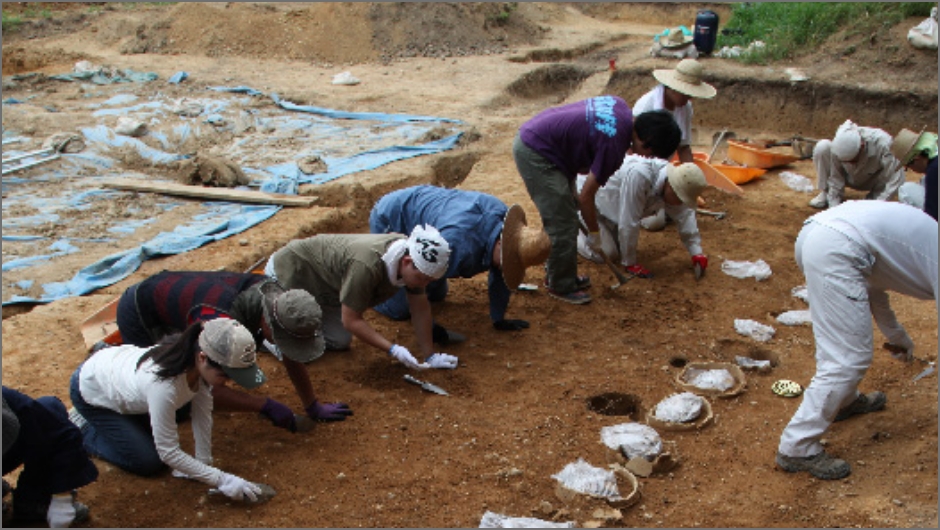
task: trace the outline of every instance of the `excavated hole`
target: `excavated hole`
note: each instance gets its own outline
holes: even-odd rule
[[[672,357],[669,361],[669,365],[675,368],[681,368],[685,367],[689,360],[685,357],[680,355],[681,356],[676,356]]]
[[[640,408],[641,400],[637,395],[612,392],[602,394],[588,398],[587,405],[589,410],[596,413],[609,416],[627,416],[636,421],[640,414]]]

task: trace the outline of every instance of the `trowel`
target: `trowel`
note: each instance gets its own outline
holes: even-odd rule
[[[415,384],[419,386],[426,391],[434,393],[445,396],[450,395],[445,390],[431,383],[420,380],[408,374],[404,374],[404,379],[409,382]]]

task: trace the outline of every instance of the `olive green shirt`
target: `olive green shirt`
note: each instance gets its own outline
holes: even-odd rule
[[[337,307],[344,305],[360,313],[392,297],[400,288],[391,283],[385,263],[382,258],[388,248],[394,242],[406,237],[401,234],[322,234],[308,238],[292,241],[273,255],[275,273],[279,282],[287,289],[301,288],[312,294],[320,305]]]

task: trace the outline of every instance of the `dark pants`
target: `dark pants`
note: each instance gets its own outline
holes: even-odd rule
[[[144,476],[154,475],[166,469],[166,465],[161,460],[155,446],[148,414],[133,415],[120,413],[104,408],[88,404],[81,395],[79,385],[80,366],[73,374],[70,381],[70,394],[73,405],[88,423],[82,430],[85,449],[91,454],[112,463],[125,471]]]
[[[15,443],[2,457],[2,474],[8,474],[23,465],[13,496],[14,509],[48,506],[52,495],[68,492],[94,482],[98,476],[98,470],[82,446],[81,431],[68,419],[68,413],[63,403],[57,397],[47,396],[34,399],[15,390],[3,386],[3,396],[19,420],[20,430]]]

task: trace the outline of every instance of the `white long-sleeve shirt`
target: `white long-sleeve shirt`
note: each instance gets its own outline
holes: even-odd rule
[[[866,249],[873,259],[867,278],[869,301],[876,324],[889,341],[895,341],[906,334],[890,306],[887,292],[892,291],[923,300],[938,299],[938,233],[937,222],[921,210],[901,203],[881,201],[851,201],[812,216],[807,222],[814,222],[840,232]]]
[[[857,164],[838,162],[839,170],[830,172],[827,181],[831,206],[839,205],[846,186],[857,190],[870,191],[879,188],[878,193],[871,199],[884,201],[889,200],[906,180],[905,169],[897,158],[891,153],[892,137],[885,131],[875,128],[858,126],[858,131],[864,141],[863,151]],[[845,128],[853,126],[850,120],[843,123],[837,130],[837,134]]]
[[[210,485],[218,485],[222,476],[222,471],[207,464],[212,462],[211,441],[213,400],[208,386],[199,378],[198,390],[194,392],[189,388],[185,373],[170,379],[160,379],[154,374],[159,368],[149,359],[137,368],[138,359],[149,349],[128,345],[103,349],[94,354],[83,366],[80,373],[79,388],[83,399],[90,405],[108,409],[121,414],[149,414],[156,449],[162,461],[171,468]],[[181,449],[175,411],[192,401],[191,415],[196,457],[192,457]]]
[[[617,241],[620,251],[621,261],[624,266],[636,265],[636,253],[640,230],[640,220],[646,216],[654,214],[661,208],[676,222],[680,238],[691,256],[703,253],[694,210],[684,204],[676,206],[666,204],[663,198],[663,192],[667,179],[666,168],[669,163],[661,159],[640,157],[636,155],[628,155],[619,169],[597,193],[595,202],[599,214],[617,226]]]
[[[671,113],[681,131],[681,135],[680,146],[687,146],[691,145],[691,126],[693,115],[693,110],[691,100],[682,106],[670,111],[666,109],[664,99],[665,95],[664,90],[664,85],[660,84],[653,89],[642,96],[638,99],[632,109],[634,116],[650,111],[659,110],[666,110]]]

